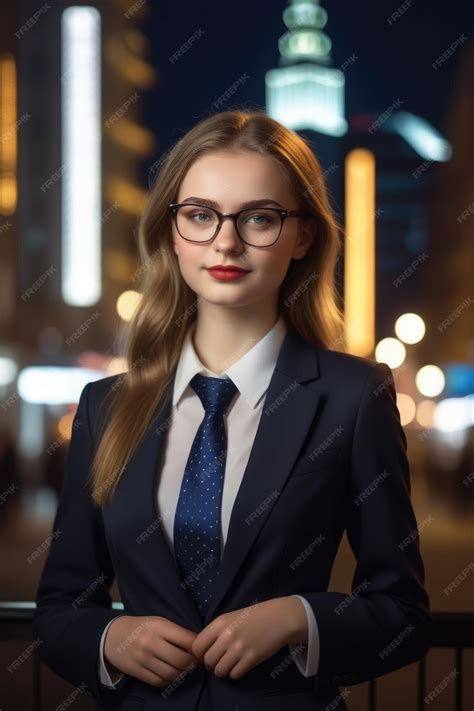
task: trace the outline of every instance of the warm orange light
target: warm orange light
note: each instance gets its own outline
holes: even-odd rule
[[[348,351],[356,355],[367,356],[373,352],[375,337],[375,159],[372,152],[363,148],[358,148],[351,151],[345,159],[345,213],[346,217],[345,238],[344,310],[345,314],[346,340]]]
[[[12,55],[5,53],[0,58],[0,184],[0,213],[4,215],[10,215],[15,212],[17,201],[17,134],[19,127],[17,119],[17,81],[15,60]]]
[[[111,139],[126,149],[140,156],[146,156],[152,154],[156,147],[156,143],[155,138],[152,132],[130,120],[125,116],[111,125],[107,132]]]
[[[156,73],[154,68],[146,61],[129,50],[119,37],[112,37],[104,44],[104,56],[113,69],[132,85],[146,90],[152,88],[156,80]]]
[[[147,199],[147,192],[141,188],[131,183],[125,179],[117,177],[110,177],[106,183],[106,194],[108,199],[113,203],[117,203],[122,211],[134,216],[140,216],[143,210]]]

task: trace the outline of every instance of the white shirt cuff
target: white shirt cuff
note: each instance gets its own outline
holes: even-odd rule
[[[297,645],[288,645],[291,652],[295,651],[294,658],[296,664],[301,673],[306,677],[316,675],[319,667],[319,631],[314,613],[308,601],[303,596],[297,595],[292,595],[292,597],[296,597],[300,599],[305,608],[308,619],[308,643],[302,651],[301,644]]]
[[[108,623],[103,632],[101,638],[100,645],[98,669],[99,674],[101,683],[105,686],[112,689],[116,689],[120,683],[124,676],[122,673],[118,680],[114,683],[111,679],[106,667],[103,654],[103,650],[106,636],[108,629],[110,625],[116,618],[114,618]]]

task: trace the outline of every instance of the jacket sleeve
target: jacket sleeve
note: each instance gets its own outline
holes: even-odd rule
[[[83,389],[72,426],[72,435],[65,461],[63,484],[50,538],[51,542],[36,594],[36,606],[32,627],[34,638],[40,640],[38,650],[42,661],[54,672],[97,700],[104,701],[112,693],[116,699],[117,690],[109,690],[100,683],[98,672],[99,647],[102,634],[109,621],[125,613],[113,609],[109,590],[115,576],[106,541],[101,509],[93,504],[86,481],[90,466],[93,449],[88,407],[89,383]]]
[[[372,366],[364,386],[354,426],[348,478],[346,518],[347,537],[356,560],[351,595],[335,592],[301,592],[312,607],[318,621],[320,654],[316,686],[325,684],[352,685],[383,675],[422,658],[428,650],[427,635],[431,618],[428,595],[424,588],[425,574],[419,547],[417,523],[410,497],[411,489],[406,435],[400,422],[392,371],[384,362]]]

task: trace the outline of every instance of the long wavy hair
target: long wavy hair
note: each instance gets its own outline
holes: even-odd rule
[[[172,225],[168,204],[176,201],[181,183],[192,164],[200,156],[216,151],[253,151],[273,159],[288,178],[300,207],[308,212],[314,239],[304,258],[292,261],[279,290],[279,311],[289,329],[293,329],[307,342],[316,347],[345,351],[342,311],[335,282],[335,272],[341,247],[340,226],[331,208],[322,168],[306,140],[269,116],[261,109],[254,110],[237,108],[213,114],[201,120],[179,140],[164,157],[138,225],[138,236],[140,260],[141,299],[124,333],[127,370],[110,389],[106,399],[109,403],[107,422],[93,457],[89,478],[93,501],[101,507],[110,501],[122,473],[161,404],[173,378],[185,336],[197,317],[197,296],[182,277],[172,241]]]

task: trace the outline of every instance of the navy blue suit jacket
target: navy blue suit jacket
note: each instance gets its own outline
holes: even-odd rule
[[[276,597],[299,593],[306,597],[314,611],[320,634],[320,661],[318,675],[304,678],[292,660],[287,646],[239,679],[221,678],[197,666],[165,691],[127,675],[118,690],[109,690],[100,684],[97,671],[100,638],[106,623],[123,612],[111,608],[110,586],[116,576],[126,615],[161,615],[197,633],[204,627],[194,602],[182,582],[159,524],[155,492],[171,406],[172,385],[167,392],[162,412],[153,422],[123,473],[114,500],[103,508],[92,505],[85,481],[94,449],[106,418],[106,408],[99,407],[119,376],[111,376],[89,384],[82,391],[67,457],[63,487],[53,527],[55,531],[37,592],[33,634],[43,640],[38,653],[53,671],[96,698],[99,708],[127,711],[170,709],[177,711],[292,709],[316,711],[335,700],[338,709],[347,708],[338,687],[356,684],[387,673],[419,659],[427,652],[427,629],[431,619],[417,534],[417,523],[410,499],[410,477],[405,434],[400,422],[391,368],[374,360],[310,346],[290,328],[283,343],[269,387],[253,447],[233,509],[219,575],[204,626],[220,614]],[[350,593],[326,591],[334,560],[345,529],[357,562]],[[144,530],[154,531],[143,540]]]

